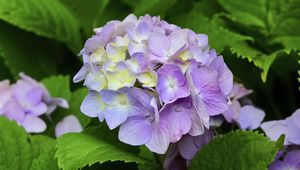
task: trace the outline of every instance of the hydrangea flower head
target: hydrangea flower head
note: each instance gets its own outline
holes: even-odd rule
[[[233,84],[233,75],[223,60],[222,56],[217,56],[216,50],[210,49],[207,36],[203,34],[198,34],[189,29],[184,29],[160,19],[159,17],[153,17],[146,15],[138,18],[131,14],[122,21],[111,21],[102,27],[94,30],[96,34],[87,40],[81,53],[84,64],[74,78],[74,82],[84,81],[84,85],[88,88],[90,92],[81,105],[81,111],[86,115],[92,117],[98,117],[100,121],[106,121],[110,129],[120,126],[119,139],[124,142],[133,145],[145,145],[152,151],[161,154],[165,153],[170,143],[178,142],[185,135],[198,136],[203,134],[209,127],[209,117],[221,114],[229,108],[227,95],[231,92]]]
[[[23,73],[19,73],[21,78],[14,84],[10,85],[9,81],[5,80],[0,82],[0,115],[6,116],[10,119],[15,120],[19,124],[23,126],[27,132],[36,133],[43,132],[46,128],[46,124],[39,116],[52,113],[56,108],[58,106],[66,108],[69,106],[66,100],[59,98],[52,98],[49,93],[47,89],[40,83],[28,76]]]

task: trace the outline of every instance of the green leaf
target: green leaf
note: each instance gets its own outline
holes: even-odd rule
[[[110,0],[89,0],[88,2],[84,0],[60,0],[65,6],[67,8],[70,10],[78,21],[78,22],[83,29],[84,27],[85,32],[88,33],[92,32],[92,30],[95,26],[96,22],[97,19],[103,15],[105,15],[103,12],[109,1]]]
[[[27,31],[35,32],[35,34],[54,39],[67,44],[70,49],[75,53],[79,52],[81,45],[81,39],[78,24],[76,20],[68,10],[63,4],[56,0],[42,0],[38,1],[32,0],[21,0],[23,1],[15,0],[6,1],[8,0],[0,0],[0,19]]]
[[[24,72],[32,77],[40,79],[41,78],[53,74],[57,73],[57,67],[62,61],[61,54],[61,46],[47,39],[39,37],[31,33],[19,30],[19,29],[1,21],[0,22],[0,49],[1,53],[0,57],[2,57],[6,65],[17,80],[19,72]],[[0,8],[2,7],[0,4]]]
[[[214,139],[207,145],[203,147],[199,153],[197,153],[195,157],[192,161],[189,169],[194,170],[222,170],[226,169],[235,170],[267,170],[267,167],[273,160],[277,150],[279,149],[275,142],[271,142],[268,138],[257,132],[245,131],[241,131],[239,130],[222,136],[220,136]]]
[[[183,27],[189,28],[198,33],[203,33],[208,35],[209,39],[209,44],[210,44],[212,48],[216,49],[218,53],[223,52],[224,48],[230,46],[234,43],[242,42],[243,41],[248,40],[252,40],[252,38],[239,34],[230,31],[218,26],[202,14],[195,12],[197,11],[193,11],[188,14],[187,14],[176,16],[172,19],[174,22]]]
[[[7,117],[0,116],[0,169],[3,170],[28,170],[31,166],[32,162],[34,158],[34,155],[32,154],[33,150],[29,142],[30,140],[29,136],[22,127],[18,125],[15,121],[11,121],[6,118]]]
[[[38,147],[39,151],[39,156],[35,159],[33,161],[30,170],[40,170],[44,169],[59,170],[57,163],[57,161],[55,158],[55,140],[46,136],[40,135],[36,135],[31,137],[33,147]]]
[[[253,60],[254,65],[261,69],[261,77],[264,82],[268,79],[267,78],[268,72],[271,66],[274,61],[278,56],[278,55],[282,53],[287,53],[283,50],[279,50],[274,52],[270,54],[266,54],[248,45],[247,43],[243,42],[239,42],[237,43],[231,44],[231,48],[230,48],[233,54],[237,54],[237,56],[243,58],[247,58],[249,62],[252,62]]]
[[[232,14],[233,17],[239,22],[246,25],[251,25],[260,27],[265,28],[266,26],[265,22],[266,20],[267,11],[265,5],[266,7],[266,1],[264,0],[252,0],[246,3],[244,1],[226,0],[218,0],[218,1],[222,6],[225,9]]]
[[[78,118],[82,126],[85,127],[90,123],[91,119],[87,116],[83,114],[80,110],[80,107],[83,100],[87,95],[88,94],[88,90],[85,88],[81,88],[72,93],[70,103],[70,108],[68,109],[68,113],[73,114]]]
[[[117,147],[111,144],[105,142],[93,136],[80,133],[75,134],[68,134],[64,135],[57,140],[56,147],[57,151],[55,155],[58,160],[59,167],[65,170],[76,170],[83,167],[87,165],[90,166],[96,163],[103,163],[107,161],[122,161],[127,162],[146,163],[146,160],[131,153],[124,151]]]
[[[53,76],[46,78],[41,81],[43,83],[50,93],[52,97],[60,97],[65,99],[68,101],[70,101],[71,97],[70,84],[70,77],[68,76],[64,76],[61,75],[57,76]]]
[[[144,0],[140,0],[138,4],[136,6],[134,12],[134,14],[138,15],[138,16],[147,14],[154,15],[159,15],[162,17],[164,16],[165,12],[168,9],[174,4],[175,4],[177,0]]]

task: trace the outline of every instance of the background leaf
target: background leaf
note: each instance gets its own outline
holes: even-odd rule
[[[59,170],[57,163],[57,161],[54,156],[55,154],[55,140],[46,136],[40,135],[36,135],[31,137],[33,147],[38,147],[39,151],[39,156],[35,159],[33,161],[30,170],[40,170],[44,169]]]
[[[87,36],[88,35],[89,36],[96,24],[96,20],[97,20],[104,15],[105,15],[103,12],[105,8],[110,0],[91,0],[87,2],[88,1],[82,0],[60,0],[65,6],[65,7],[69,9],[75,17],[79,24],[84,30]]]
[[[8,1],[4,0],[0,0],[0,19],[1,19],[24,30],[34,32],[35,34],[58,40],[65,43],[76,53],[79,51],[81,44],[81,40],[80,36],[78,23],[68,10],[57,0],[42,0],[37,3],[35,0],[21,0],[23,1],[14,0]]]
[[[100,140],[93,136],[85,134],[66,134],[59,138],[56,145],[57,150],[56,155],[58,161],[59,167],[68,170],[75,170],[83,167],[87,165],[90,166],[96,163],[102,163],[108,161],[122,161],[127,162],[146,163],[146,160],[131,153],[124,151],[113,145]]]
[[[62,55],[60,45],[47,39],[39,37],[30,33],[22,31],[5,23],[0,20],[0,49],[1,53],[0,57],[4,58],[4,62],[14,76],[18,78],[18,72],[24,72],[32,77],[40,79],[41,78],[53,74],[57,73],[57,66],[61,63],[62,59],[58,56]]]
[[[267,167],[271,162],[273,160],[277,150],[279,149],[275,142],[271,142],[268,138],[256,132],[246,131],[236,131],[213,139],[210,143],[203,147],[199,153],[195,157],[192,161],[189,169],[194,170],[198,169],[205,170],[222,170],[226,169],[237,170],[267,170]]]
[[[34,155],[32,154],[33,150],[32,146],[30,144],[30,140],[29,136],[22,127],[19,126],[15,121],[11,121],[6,118],[7,117],[0,116],[0,169],[7,170],[28,170],[31,166],[32,162],[34,158]]]

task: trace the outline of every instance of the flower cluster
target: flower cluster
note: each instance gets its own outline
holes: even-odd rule
[[[285,135],[285,139],[284,143],[286,150],[287,153],[284,157],[284,151],[280,151],[277,155],[277,158],[269,167],[270,170],[292,169],[300,169],[300,148],[299,150],[300,144],[300,127],[299,123],[300,119],[300,109],[297,109],[293,114],[285,119],[281,120],[275,120],[269,121],[262,123],[260,127],[262,128],[262,129],[271,140],[276,141],[283,134]]]
[[[299,149],[297,150],[288,151],[286,155],[282,156],[283,158],[276,159],[269,167],[269,170],[296,170],[300,169],[300,151]]]
[[[250,129],[252,130],[258,128],[263,120],[265,116],[265,115],[264,111],[254,107],[249,99],[245,98],[248,95],[252,93],[252,90],[246,89],[243,85],[236,83],[234,83],[232,90],[229,95],[231,103],[231,104],[228,110],[223,113],[223,115],[226,121],[230,123],[235,123],[242,129]]]
[[[237,100],[247,94],[243,94],[237,89],[232,91],[233,83],[233,75],[225,63],[222,56],[218,56],[215,50],[210,48],[208,44],[208,37],[204,34],[198,34],[188,29],[183,29],[175,25],[166,22],[157,17],[146,15],[139,18],[131,14],[122,21],[111,21],[102,27],[94,30],[96,34],[87,40],[81,53],[84,65],[74,77],[73,82],[84,81],[84,85],[89,89],[89,93],[84,100],[81,106],[81,112],[90,117],[97,117],[101,122],[105,120],[110,129],[120,126],[119,137],[121,141],[131,145],[146,145],[151,151],[161,154],[165,153],[170,143],[177,143],[184,135],[197,136],[202,135],[210,126],[210,117],[222,114],[231,108],[225,116],[231,123],[234,119],[239,122],[248,116],[235,118],[232,114],[236,115],[236,105],[231,105],[230,97],[233,103],[238,103],[238,113],[242,112],[253,111],[253,108],[241,107]],[[253,129],[260,125],[253,125],[245,120],[246,124],[239,124],[245,129]],[[264,115],[257,121],[260,122]]]
[[[36,133],[43,132],[46,128],[46,124],[39,116],[52,113],[56,108],[58,106],[66,108],[69,106],[66,100],[59,98],[52,98],[49,93],[47,89],[40,83],[28,76],[21,72],[20,74],[21,79],[14,84],[10,85],[10,81],[6,80],[0,82],[0,116],[5,116],[10,119],[15,121],[19,124],[23,126],[27,132]]]
[[[300,109],[298,109],[290,116],[283,120],[278,120],[268,121],[261,124],[261,127],[269,138],[274,141],[275,141],[279,138],[281,134],[285,134],[286,135],[284,144],[287,145],[300,145],[300,123],[299,125],[300,117]]]

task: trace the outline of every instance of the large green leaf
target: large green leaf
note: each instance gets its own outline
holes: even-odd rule
[[[272,142],[266,137],[256,132],[246,131],[236,131],[230,133],[223,136],[220,136],[214,139],[207,145],[203,147],[199,153],[195,157],[192,161],[189,169],[194,170],[222,170],[226,169],[235,170],[267,170],[267,166],[271,163],[278,149],[282,147],[282,138],[278,143]]]
[[[46,136],[40,135],[36,135],[31,137],[32,145],[33,147],[37,147],[39,151],[39,156],[35,159],[33,161],[30,170],[39,170],[48,169],[55,170],[59,170],[57,163],[57,161],[55,158],[55,140]]]
[[[35,34],[58,40],[65,43],[72,49],[74,53],[78,53],[81,45],[81,40],[78,23],[74,17],[65,6],[56,0],[38,0],[40,1],[32,0],[9,0],[11,1],[4,0],[0,0],[0,19],[1,19],[11,24],[28,31],[34,32]]]
[[[78,21],[78,22],[83,29],[84,27],[84,29],[86,33],[90,33],[95,26],[96,24],[96,20],[103,15],[105,15],[103,12],[109,1],[110,0],[89,0],[88,2],[84,0],[60,0],[74,15]]]
[[[61,168],[64,170],[76,170],[83,167],[87,165],[90,166],[96,163],[103,163],[107,161],[122,161],[127,162],[146,163],[146,160],[131,153],[125,151],[109,143],[107,143],[93,136],[86,134],[80,133],[75,134],[68,134],[64,135],[57,140],[56,147],[57,151],[55,155],[57,157],[59,166]]]
[[[252,0],[246,3],[244,1],[228,0],[218,0],[218,1],[222,6],[224,8],[233,15],[233,16],[237,21],[242,23],[246,25],[251,25],[265,28],[266,26],[265,22],[267,18],[266,17],[267,13],[266,4],[266,0]]]
[[[2,116],[0,116],[0,169],[3,170],[28,170],[31,166],[32,162],[34,158],[33,149],[30,144],[30,140],[29,136],[22,127],[19,126],[15,121],[11,121],[6,118]]]
[[[6,66],[7,66],[12,74],[18,79],[18,73],[22,71],[29,75],[39,79],[46,76],[56,73],[58,64],[61,63],[61,49],[59,45],[47,39],[39,37],[31,33],[26,32],[20,30],[1,21],[0,22],[0,49],[1,53],[0,57],[2,57]]]
[[[280,53],[285,53],[285,51],[283,50],[275,51],[275,52],[271,54],[267,54],[260,51],[248,45],[247,43],[243,42],[239,42],[237,43],[231,44],[231,52],[242,58],[247,58],[249,62],[252,62],[253,60],[254,65],[261,69],[261,77],[263,81],[266,81],[267,79],[268,72],[273,62]]]

